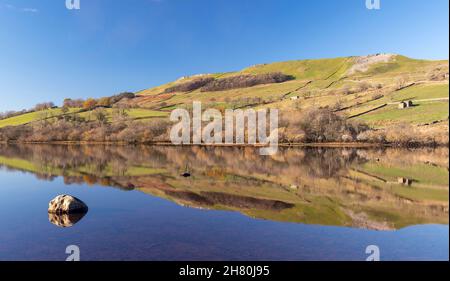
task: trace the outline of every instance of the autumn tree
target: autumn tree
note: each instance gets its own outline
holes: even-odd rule
[[[69,98],[65,98],[63,102],[63,106],[70,108],[82,108],[85,101],[81,99],[76,99],[74,100]]]
[[[69,112],[69,108],[67,106],[63,106],[61,109],[61,111],[63,114],[67,114]]]
[[[94,108],[97,104],[97,101],[95,99],[91,98],[87,99],[83,104],[83,109],[89,110]]]
[[[117,104],[114,106],[113,113],[113,119],[117,120],[118,121],[123,121],[127,119],[129,115],[128,113],[130,110],[130,106],[126,104]]]
[[[106,112],[102,109],[99,108],[93,111],[94,118],[98,121],[98,122],[102,124],[106,124],[107,122],[107,116]]]
[[[44,102],[46,103],[42,103],[36,104],[35,109],[36,111],[40,111],[50,109],[54,107],[55,106],[53,102]]]

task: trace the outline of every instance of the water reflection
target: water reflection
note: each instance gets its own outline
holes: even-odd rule
[[[85,213],[62,214],[55,214],[49,213],[49,222],[59,227],[68,228],[66,227],[71,227],[77,223],[85,216],[87,212],[83,212]]]
[[[268,220],[384,230],[398,229],[409,225],[435,223],[448,224],[448,148],[406,150],[384,149],[281,149],[279,153],[271,157],[260,156],[257,150],[249,148],[157,147],[145,146],[78,146],[38,145],[0,145],[0,165],[7,169],[33,172],[39,179],[51,181],[57,177],[63,177],[66,185],[81,183],[118,188],[127,191],[137,190],[149,195],[164,198],[180,205],[196,208],[228,210],[237,211],[248,216]],[[77,222],[77,217],[49,218],[52,223],[61,226],[70,226]],[[187,170],[189,166],[189,177],[182,176]]]

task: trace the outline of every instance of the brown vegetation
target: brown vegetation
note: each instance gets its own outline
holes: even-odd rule
[[[96,100],[91,98],[87,99],[83,104],[83,109],[89,110],[94,108],[97,104]]]
[[[46,102],[37,104],[36,105],[34,109],[36,111],[40,111],[50,109],[55,107],[55,104],[52,102]]]
[[[170,123],[162,120],[156,120],[153,122],[143,123],[134,121],[126,121],[111,123],[106,123],[106,115],[100,110],[95,110],[93,113],[97,121],[95,122],[86,122],[77,118],[72,119],[69,115],[54,122],[39,122],[33,125],[28,125],[12,127],[8,127],[0,129],[0,141],[17,142],[56,142],[60,141],[81,142],[85,141],[89,142],[114,142],[137,143],[143,143],[157,141],[168,140],[168,130]]]
[[[75,100],[68,98],[66,98],[63,102],[63,107],[72,108],[82,108],[83,106],[84,100],[80,99],[75,99]]]
[[[282,118],[281,124],[286,128],[282,137],[283,140],[289,142],[350,142],[355,141],[359,133],[369,130],[368,126],[361,123],[349,121],[345,117],[338,114],[332,109],[328,108],[314,108],[302,112],[285,114]]]
[[[205,77],[207,78],[198,78],[191,81],[185,82],[168,88],[163,92],[165,93],[184,92],[188,92],[196,90],[204,86],[213,81],[214,81],[214,78],[210,77]]]
[[[255,75],[242,75],[236,76],[220,79],[215,80],[200,89],[204,92],[213,91],[221,91],[240,88],[245,88],[263,84],[282,83],[294,79],[294,77],[278,72],[274,73],[270,73]]]
[[[108,97],[103,97],[99,99],[88,98],[87,100],[79,99],[72,99],[68,98],[64,99],[62,108],[77,108],[92,109],[98,106],[103,107],[111,107],[125,99],[133,99],[135,96],[135,94],[130,92],[124,92],[119,94]]]
[[[357,137],[357,141],[369,143],[386,143],[398,146],[414,147],[415,146],[424,146],[447,145],[449,144],[449,136],[448,125],[434,126],[425,126],[423,127],[413,126],[407,123],[401,123],[388,128],[373,130],[368,130],[360,133]]]
[[[280,83],[288,81],[294,79],[294,77],[278,72],[273,73],[269,73],[256,75],[241,75],[224,78],[220,79],[216,79],[212,77],[197,78],[187,82],[181,83],[171,87],[167,88],[164,92],[165,94],[169,93],[180,92],[188,92],[193,91],[199,89],[203,92],[214,91],[220,91],[232,89],[252,87],[257,85],[264,84]]]
[[[313,108],[302,111],[288,112],[283,114],[279,123],[279,142],[283,144],[304,143],[326,143],[335,142],[340,143],[353,142],[396,145],[397,146],[425,146],[448,145],[449,141],[448,132],[448,126],[444,123],[431,126],[414,126],[407,124],[401,124],[385,129],[370,129],[366,124],[348,119],[331,108]],[[0,141],[5,142],[103,142],[130,143],[141,143],[170,142],[169,133],[173,124],[165,119],[159,119],[143,122],[132,120],[128,115],[128,109],[116,105],[113,109],[111,120],[114,122],[110,121],[104,109],[100,108],[93,109],[88,121],[84,118],[76,114],[67,114],[50,119],[42,118],[37,122],[21,126],[0,128]],[[446,130],[447,134],[442,134],[442,130]]]

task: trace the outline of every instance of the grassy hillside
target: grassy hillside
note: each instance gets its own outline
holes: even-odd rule
[[[49,109],[44,111],[32,112],[13,117],[2,120],[0,120],[0,129],[1,127],[12,126],[17,126],[26,124],[42,119],[48,118],[52,116],[58,116],[63,114],[61,109],[57,108],[59,109]],[[71,112],[75,112],[79,110],[76,109],[71,109]]]
[[[404,123],[416,126],[426,126],[426,129],[442,130],[442,126],[448,127],[449,103],[448,61],[437,61],[417,60],[398,55],[380,54],[372,56],[290,61],[256,65],[234,72],[197,75],[190,77],[184,77],[172,82],[138,92],[134,98],[121,101],[121,104],[131,108],[126,115],[132,120],[148,120],[165,117],[175,108],[189,108],[193,101],[201,101],[204,107],[221,109],[232,108],[278,108],[284,113],[303,111],[310,108],[330,108],[345,118],[363,121],[373,128],[387,128]],[[167,91],[172,87],[207,78],[216,81],[224,79],[272,74],[275,73],[287,75],[293,78],[285,82],[262,84],[217,91],[205,91],[205,87],[183,92]],[[0,121],[0,127],[15,126],[32,123],[44,119],[51,120],[62,114],[61,109],[53,109],[42,112],[32,112]],[[71,109],[70,114],[76,114],[88,121],[94,120],[89,110],[77,113],[77,109]],[[412,101],[413,107],[399,110],[398,104],[403,101]],[[113,122],[112,107],[104,110],[109,122]]]
[[[402,56],[392,55],[385,61],[377,61],[376,57],[384,57],[380,56],[368,57],[369,62],[359,62],[363,59],[359,57],[282,62],[252,66],[241,71],[222,74],[208,74],[201,76],[187,77],[164,85],[139,92],[138,97],[131,103],[156,110],[166,111],[178,107],[189,106],[193,100],[202,101],[206,106],[219,108],[256,107],[275,107],[287,111],[296,111],[312,107],[334,107],[338,105],[341,109],[340,113],[346,116],[360,115],[355,118],[363,120],[376,127],[388,126],[400,122],[407,122],[415,125],[448,119],[448,100],[449,96],[448,71],[448,61],[429,61],[412,59]],[[200,89],[190,92],[165,94],[164,90],[175,85],[188,82],[201,77],[213,77],[217,79],[245,74],[255,75],[277,72],[294,76],[294,80],[277,84],[269,84],[217,92],[205,92]],[[411,100],[415,103],[415,107],[403,111],[398,109],[398,101]],[[384,104],[388,107],[365,114],[363,113]]]
[[[33,112],[2,120],[0,120],[0,128],[10,126],[17,126],[27,124],[31,124],[34,122],[38,122],[44,119],[50,121],[59,117],[66,115],[74,115],[85,118],[87,121],[95,119],[91,111],[83,111],[79,109],[72,109],[67,113],[62,113],[61,109],[51,109],[37,112]],[[133,108],[127,110],[127,115],[130,119],[137,120],[144,120],[152,118],[165,117],[169,115],[168,112],[152,110],[143,108]],[[109,108],[103,109],[103,110],[106,115],[108,120],[112,123],[112,113],[113,109]]]

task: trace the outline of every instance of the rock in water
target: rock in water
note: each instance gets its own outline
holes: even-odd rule
[[[49,213],[49,221],[53,224],[59,227],[68,228],[66,227],[71,227],[81,220],[86,214],[86,213],[63,214],[57,214]]]
[[[79,199],[69,195],[61,195],[54,198],[51,202],[50,200],[48,211],[51,214],[66,214],[81,213],[85,213],[89,210],[88,209],[87,205]]]

